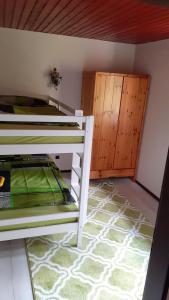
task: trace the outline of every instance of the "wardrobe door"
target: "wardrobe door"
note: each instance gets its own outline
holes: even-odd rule
[[[94,98],[95,80],[95,72],[85,72],[84,70],[83,74],[82,89],[82,94],[81,105],[83,112],[85,116],[92,115],[93,113],[93,102]]]
[[[143,121],[146,103],[148,86],[148,78],[128,77],[124,77],[123,88],[121,103],[119,119],[119,124],[117,137],[115,157],[114,164],[114,169],[135,169],[138,153],[140,140]]]
[[[96,74],[95,89],[94,102],[93,111],[95,119],[94,124],[93,152],[92,155],[92,162],[91,171],[111,170],[113,168],[113,164],[115,152],[115,147],[117,135],[119,113],[121,96],[122,90],[123,76],[115,76],[110,74],[98,73]]]

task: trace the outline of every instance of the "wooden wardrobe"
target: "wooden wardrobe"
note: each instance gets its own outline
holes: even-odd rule
[[[149,76],[110,73],[96,72],[84,72],[83,76],[82,95],[82,107],[85,115],[93,114],[95,118],[94,125],[94,131],[92,157],[90,178],[123,177],[131,177],[135,178],[137,164],[141,139],[149,85]]]

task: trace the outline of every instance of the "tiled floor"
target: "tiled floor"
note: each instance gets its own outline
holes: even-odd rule
[[[27,261],[24,246],[23,240],[15,240],[17,241],[3,242],[0,243],[0,299],[5,300],[32,300],[31,283],[30,284],[29,274],[27,266]],[[140,187],[135,183],[128,179],[117,179],[115,181],[116,185],[121,193],[125,194],[128,199],[138,208],[142,211],[149,220],[154,224],[158,207],[158,203]]]

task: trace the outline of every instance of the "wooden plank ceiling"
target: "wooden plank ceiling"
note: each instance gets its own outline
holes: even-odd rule
[[[169,7],[154,5],[150,2],[154,0],[143,1],[135,0],[50,0],[0,0],[0,27],[6,27],[34,31],[72,36],[111,41],[130,43],[140,43],[154,41],[169,38]]]

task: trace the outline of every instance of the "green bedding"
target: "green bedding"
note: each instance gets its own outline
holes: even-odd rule
[[[30,97],[26,96],[22,96],[6,95],[0,95],[0,105],[12,106],[13,107],[14,105],[19,106],[43,106],[48,105],[47,101],[40,98]]]
[[[41,106],[20,106],[14,105],[13,108],[15,114],[20,114],[41,115],[63,115],[65,114],[60,111],[54,106],[49,105]]]
[[[69,187],[64,181],[59,171],[51,159],[46,155],[19,155],[17,156],[0,156],[0,176],[5,176],[5,184],[0,189],[0,218],[1,220],[34,216],[40,216],[48,214],[52,214],[78,211],[77,205],[73,202],[68,189]],[[44,221],[5,226],[0,227],[0,231],[23,229],[43,226],[75,222],[79,219],[75,217],[72,218],[56,219]],[[4,200],[7,201],[8,207],[2,205]],[[8,199],[10,200],[8,204]]]
[[[13,194],[32,193],[42,193],[55,192],[60,191],[60,189],[58,183],[55,178],[53,172],[54,171],[57,177],[62,183],[62,187],[67,187],[67,186],[64,182],[58,170],[54,168],[52,170],[51,166],[47,167],[25,167],[27,168],[21,166],[21,168],[16,168],[14,167],[11,171],[11,191]]]
[[[63,143],[61,144],[78,143],[83,143],[83,137],[79,136],[57,136],[59,137],[53,136],[25,136],[23,137],[19,136],[1,136],[0,139],[0,144],[30,144],[58,144]],[[78,126],[74,123],[70,123],[68,126],[68,124],[60,123],[60,125],[56,125],[50,124],[46,125],[38,124],[36,125],[32,124],[4,123],[0,123],[0,130],[3,129],[10,129],[31,130],[78,130]]]
[[[17,208],[38,206],[49,205],[55,206],[63,203],[63,196],[60,190],[58,183],[54,177],[51,168],[45,168],[30,168],[13,169],[11,172],[11,207]],[[55,174],[59,180],[59,181],[63,188],[69,188],[64,182],[58,170],[54,169]]]
[[[73,204],[69,205],[59,205],[55,207],[47,206],[42,207],[38,207],[22,209],[2,210],[0,210],[0,218],[1,220],[8,219],[24,217],[33,216],[38,216],[42,215],[59,213],[68,212],[74,212],[78,211],[77,205],[76,204]],[[4,226],[0,227],[0,231],[23,229],[37,227],[50,225],[61,224],[76,222],[79,219],[75,217],[71,217],[73,218],[68,218],[46,221],[35,222],[31,223],[27,223],[14,225]]]
[[[11,156],[8,160],[4,161],[2,160],[5,159],[1,157],[2,161],[0,163],[0,176],[5,176],[5,183],[0,189],[0,209],[26,208],[28,207],[45,206],[49,205],[54,206],[62,204],[69,204],[72,200],[69,190],[69,186],[65,183],[59,171],[56,167],[54,163],[46,156],[41,159],[36,157],[27,156],[23,156],[23,159],[20,158],[12,160]]]
[[[42,136],[4,136],[0,136],[0,145],[31,144],[68,144],[83,143],[83,137],[73,136],[58,136],[60,137],[52,136],[47,136]],[[60,111],[54,106],[45,104],[46,105],[31,105],[31,103],[38,104],[37,99],[31,99],[30,106],[28,106],[28,102],[29,98],[25,97],[18,97],[21,99],[15,99],[16,103],[21,103],[18,101],[21,101],[22,105],[0,105],[0,110],[4,110],[6,112],[12,112],[16,114],[35,115],[54,115],[59,116],[66,115]],[[15,129],[18,130],[78,130],[79,127],[77,123],[28,123],[21,122],[23,123],[11,122],[10,123],[4,122],[0,122],[0,129],[11,130]],[[22,100],[26,99],[25,100],[27,105],[23,105]]]
[[[76,144],[83,143],[83,137],[73,136],[72,137],[68,136],[58,137],[37,136],[38,137],[33,136],[27,137],[19,137],[15,136],[17,137],[0,137],[0,145],[4,145],[29,144]]]
[[[11,100],[10,97],[5,98],[0,96],[0,111],[7,113],[21,114],[32,115],[65,115],[65,114],[57,109],[56,106],[50,105],[44,100],[40,99],[35,99],[27,97],[11,97]]]

